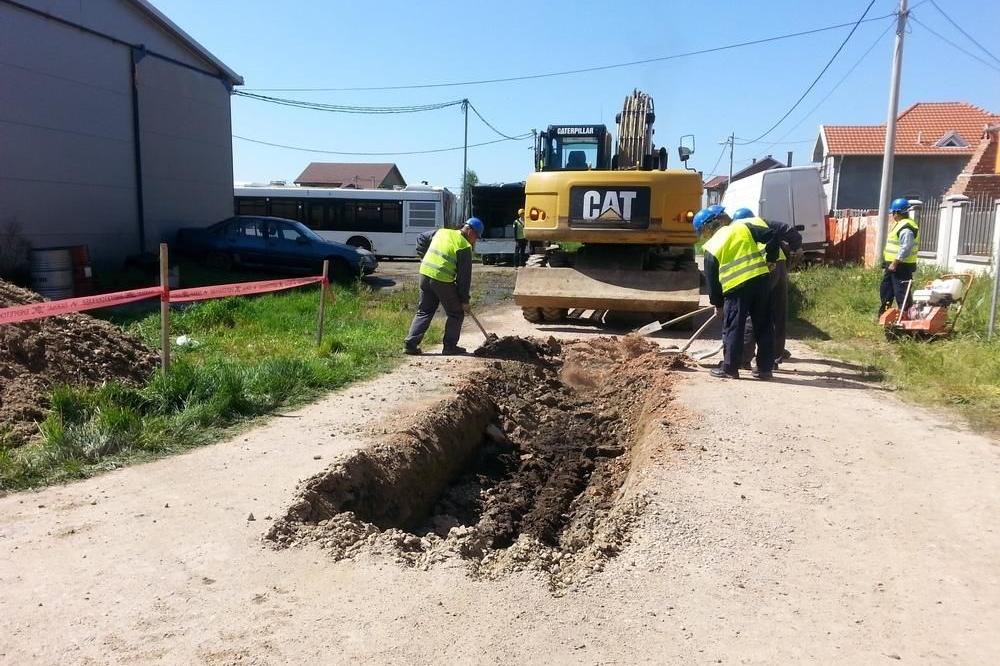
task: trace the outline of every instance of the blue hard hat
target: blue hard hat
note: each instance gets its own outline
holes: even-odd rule
[[[718,204],[715,204],[702,209],[694,216],[692,223],[696,233],[700,233],[705,224],[713,220],[725,212],[724,207]]]
[[[756,217],[751,209],[744,207],[738,209],[733,213],[732,218],[734,220],[746,219]]]
[[[468,226],[473,229],[478,237],[480,237],[483,235],[484,227],[482,221],[475,217],[471,217],[465,222],[465,226]]]
[[[908,198],[896,198],[891,202],[890,207],[890,211],[894,213],[899,212],[903,212],[907,211],[911,207]]]

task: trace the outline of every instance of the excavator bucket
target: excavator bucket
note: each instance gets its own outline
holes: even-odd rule
[[[529,308],[589,309],[596,310],[683,314],[697,309],[699,302],[699,273],[695,270],[649,270],[645,271],[599,268],[582,269],[566,267],[525,267],[518,270],[513,299],[518,306]]]

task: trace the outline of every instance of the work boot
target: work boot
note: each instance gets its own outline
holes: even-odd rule
[[[418,347],[405,345],[404,348],[404,353],[407,355],[420,355],[424,352]]]
[[[468,351],[464,348],[456,345],[454,346],[445,346],[440,354],[444,355],[466,355]]]
[[[731,373],[724,370],[722,366],[720,366],[715,368],[710,371],[711,376],[721,379],[739,379],[739,375],[737,372]]]
[[[768,380],[773,379],[773,371],[762,371],[759,369],[754,369],[751,374],[754,378],[762,380]]]
[[[740,366],[740,369],[745,370],[751,370],[751,365],[750,361],[745,361],[747,362],[743,362]]]

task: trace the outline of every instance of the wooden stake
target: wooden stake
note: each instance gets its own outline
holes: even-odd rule
[[[329,264],[329,259],[323,260],[322,275],[323,279],[321,283],[321,288],[317,328],[317,345],[321,344],[323,336],[325,319],[325,310],[328,288]]]
[[[161,243],[159,247],[160,285],[162,290],[160,311],[161,309],[161,368],[164,373],[169,372],[170,360],[170,320],[169,297],[169,278],[168,247],[166,243]]]

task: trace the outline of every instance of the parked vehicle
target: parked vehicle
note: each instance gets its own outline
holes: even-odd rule
[[[767,170],[733,182],[725,192],[722,203],[730,212],[742,207],[747,207],[764,219],[795,225],[799,228],[803,241],[803,249],[807,252],[823,253],[827,245],[825,217],[829,211],[818,168],[814,166],[800,166]]]
[[[325,240],[299,222],[275,217],[235,216],[205,228],[183,228],[178,231],[177,244],[181,252],[205,259],[209,264],[228,269],[234,265],[311,271],[318,272],[324,259],[330,259],[330,279],[343,282],[373,273],[379,264],[373,253],[341,243]]]
[[[481,257],[484,264],[495,264],[505,261],[513,261],[515,250],[515,231],[513,223],[519,209],[523,208],[525,197],[524,182],[490,185],[478,185],[471,188],[471,201],[472,215],[480,219],[484,224],[484,235],[477,241],[475,250]]]
[[[339,242],[371,251],[381,258],[394,257],[416,257],[415,247],[418,236],[429,229],[448,226],[454,211],[455,196],[447,189],[429,186],[408,186],[402,189],[368,189],[285,186],[252,186],[235,187],[235,215],[271,216],[300,221],[325,240]]]

